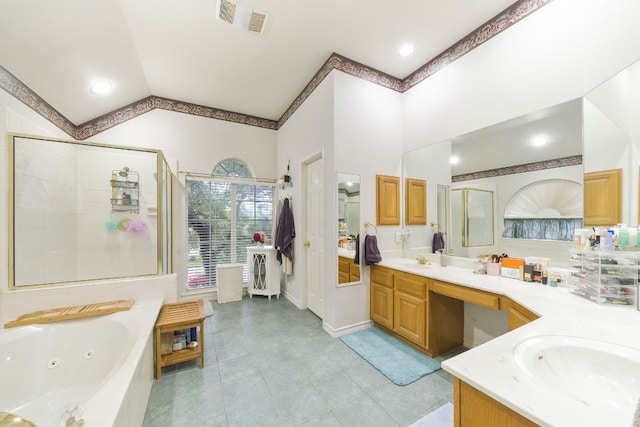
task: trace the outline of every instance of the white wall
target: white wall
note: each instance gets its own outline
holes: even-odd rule
[[[640,57],[640,28],[637,24],[637,18],[640,14],[640,3],[632,0],[563,0],[550,3],[422,82],[405,93],[405,151],[447,139],[543,108],[581,97],[596,86]]]
[[[322,155],[324,163],[325,213],[335,207],[333,199],[335,193],[329,191],[336,186],[333,171],[333,141],[334,127],[333,104],[333,87],[334,73],[330,73],[302,105],[277,133],[277,165],[278,175],[284,174],[290,161],[290,173],[293,186],[280,191],[279,196],[292,196],[292,207],[296,231],[294,242],[294,263],[293,274],[283,277],[282,290],[292,302],[301,308],[307,308],[307,288],[306,284],[307,266],[307,251],[303,244],[307,239],[305,208],[305,186],[304,163]],[[330,281],[332,260],[325,256],[325,281]],[[325,225],[325,235],[334,236],[333,228]],[[325,224],[329,223],[331,215],[325,215]],[[329,243],[335,239],[327,238]]]
[[[177,276],[179,294],[183,292],[186,281],[186,246],[184,176],[183,172],[193,172],[210,174],[217,163],[228,158],[239,159],[245,163],[256,177],[273,179],[277,178],[276,159],[276,132],[271,130],[162,110],[155,110],[126,122],[93,137],[92,141],[115,145],[158,149],[162,150],[178,180],[174,195],[173,227],[174,239],[174,270]]]
[[[326,190],[331,196],[331,208],[326,211],[331,213],[327,233],[330,237],[337,236],[338,225],[337,214],[335,172],[341,172],[360,175],[360,200],[361,212],[359,228],[363,243],[365,233],[364,222],[376,223],[376,175],[401,176],[402,138],[402,98],[401,94],[343,73],[334,71],[334,141],[335,157],[332,169],[333,185]],[[337,279],[337,243],[335,238],[328,238],[327,257],[330,262],[327,271],[327,299],[325,327],[333,333],[341,333],[349,328],[368,323],[369,317],[369,267],[361,265],[361,285],[341,287],[336,287]],[[377,226],[377,237],[379,249],[389,251],[402,251],[402,244],[394,242],[393,235],[401,226]]]

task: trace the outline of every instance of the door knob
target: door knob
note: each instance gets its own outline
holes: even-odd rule
[[[312,244],[308,241],[307,240],[304,244],[305,247],[310,247],[311,245]]]

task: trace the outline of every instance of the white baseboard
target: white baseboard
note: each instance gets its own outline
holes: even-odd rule
[[[302,310],[308,308],[304,306],[303,306],[301,302],[297,299],[295,298],[289,293],[285,291],[281,293],[283,294],[282,295],[299,309]]]
[[[335,329],[323,322],[323,329],[333,337],[337,337],[353,332],[369,328],[374,324],[371,320],[368,320],[363,322]]]

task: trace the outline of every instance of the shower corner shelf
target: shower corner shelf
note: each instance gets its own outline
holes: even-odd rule
[[[111,205],[111,212],[134,213],[139,213],[139,173],[134,171],[126,171],[126,175],[122,175],[120,170],[113,170],[110,184],[112,192],[110,201]]]

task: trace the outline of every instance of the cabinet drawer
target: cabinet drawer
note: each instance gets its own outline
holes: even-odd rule
[[[371,282],[380,285],[388,287],[393,288],[394,279],[394,275],[392,271],[384,267],[372,266],[371,269]]]
[[[396,291],[402,293],[410,295],[423,300],[426,296],[426,280],[424,277],[398,272],[397,271],[395,279],[395,287]]]
[[[499,310],[500,306],[500,299],[498,295],[490,293],[444,282],[434,281],[431,287],[433,292],[453,298],[465,301],[493,309]]]
[[[349,268],[350,270],[349,262],[346,258],[340,257],[339,258],[338,267],[338,271],[341,272],[349,274]]]

